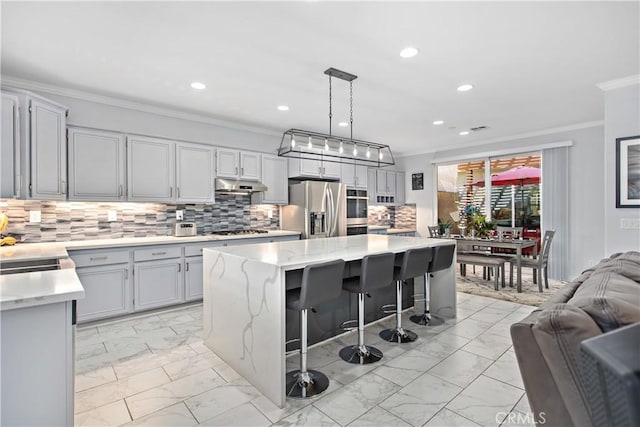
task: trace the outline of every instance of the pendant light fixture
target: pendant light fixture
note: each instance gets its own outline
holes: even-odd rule
[[[374,142],[353,139],[353,82],[358,76],[333,68],[329,68],[323,73],[329,76],[329,134],[312,131],[297,129],[290,129],[284,132],[278,152],[279,156],[303,159],[362,165],[373,167],[391,166],[395,164],[392,153],[388,145]],[[332,135],[332,81],[334,77],[349,83],[349,101],[350,115],[349,122],[350,134],[348,138]],[[296,143],[296,138],[299,140],[306,137],[308,142],[306,145]],[[365,156],[359,155],[358,145],[362,149],[366,148]],[[314,146],[313,140],[318,140]],[[374,156],[370,155],[373,150]]]

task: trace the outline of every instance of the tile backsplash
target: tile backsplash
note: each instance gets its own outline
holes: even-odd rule
[[[407,204],[400,206],[392,206],[368,205],[368,223],[371,225],[376,225],[387,226],[395,228],[407,228],[416,229],[416,204]]]
[[[279,229],[279,207],[274,205],[252,205],[250,197],[242,195],[216,195],[216,204],[180,204],[132,203],[66,202],[31,200],[0,199],[0,211],[9,214],[9,224],[5,232],[25,242],[43,242],[171,235],[173,225],[176,221],[176,210],[184,210],[184,221],[196,222],[199,235],[221,230],[262,229]],[[29,211],[41,211],[41,223],[29,223]],[[116,212],[117,221],[108,221],[109,210]],[[273,218],[268,218],[271,211]]]

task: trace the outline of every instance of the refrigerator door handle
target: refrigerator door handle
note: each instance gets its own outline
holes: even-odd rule
[[[325,210],[324,217],[324,229],[323,231],[326,237],[329,237],[330,222],[330,218],[331,212],[330,214],[329,197],[329,191],[328,187],[325,186],[324,199],[324,205]]]
[[[331,210],[330,224],[331,224],[330,232],[329,236],[332,237],[336,237],[337,217],[335,210],[334,194],[332,190],[329,186],[329,198]]]

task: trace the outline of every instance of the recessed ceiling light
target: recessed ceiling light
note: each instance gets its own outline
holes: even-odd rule
[[[407,47],[400,51],[400,56],[403,58],[410,58],[416,56],[418,53],[418,49],[417,49],[413,47]]]
[[[348,126],[348,123],[346,122],[340,122],[337,124],[341,127],[345,127]]]
[[[463,84],[458,87],[457,90],[461,92],[469,91],[469,90],[473,89],[473,85],[469,84]]]
[[[463,136],[466,135],[467,135],[471,132],[467,131],[463,131],[459,132],[459,135]]]
[[[192,82],[190,86],[194,89],[203,90],[206,88],[206,85],[200,82]]]
[[[285,105],[281,105],[276,108],[280,111],[288,111],[289,109],[289,107]]]
[[[437,121],[433,121],[433,125],[440,125],[444,124],[444,121],[442,120],[435,120]]]

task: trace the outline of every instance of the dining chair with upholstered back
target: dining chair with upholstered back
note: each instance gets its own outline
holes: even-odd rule
[[[521,258],[521,267],[525,267],[532,268],[534,273],[534,283],[538,282],[539,292],[543,292],[542,285],[542,281],[544,276],[545,288],[549,288],[548,283],[548,263],[551,243],[555,233],[555,230],[547,230],[544,234],[541,253],[535,258]],[[513,276],[513,269],[515,261],[511,260],[510,263],[510,272],[512,278]]]

